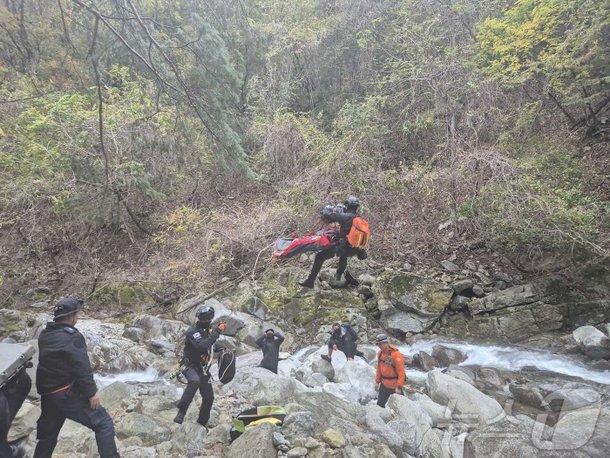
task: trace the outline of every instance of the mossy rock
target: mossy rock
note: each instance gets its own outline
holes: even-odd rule
[[[448,306],[454,293],[450,286],[413,274],[387,269],[378,278],[373,290],[379,303],[391,304],[396,309],[406,312],[412,312],[429,316],[437,316],[443,313]],[[387,310],[388,306],[379,308]]]
[[[151,299],[149,290],[154,288],[154,284],[145,289],[141,284],[120,283],[104,284],[96,289],[89,299],[90,301],[111,309],[130,307],[135,307],[149,303]]]

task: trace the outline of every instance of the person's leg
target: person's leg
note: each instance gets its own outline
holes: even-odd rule
[[[378,405],[385,408],[387,402],[391,394],[393,394],[396,390],[385,387],[382,382],[380,385],[378,396],[377,405]]]
[[[335,256],[335,252],[334,248],[330,248],[319,252],[316,255],[309,276],[305,279],[298,282],[301,286],[312,288],[317,277],[321,269],[324,262],[325,261],[334,257]]]
[[[35,449],[34,458],[51,458],[56,445],[58,435],[65,421],[65,417],[62,410],[57,404],[52,397],[58,397],[65,398],[65,393],[58,393],[60,394],[49,396],[43,396],[41,399],[41,414],[37,422],[37,436],[38,442]]]
[[[74,393],[68,393],[67,397],[63,400],[61,408],[65,417],[82,425],[94,431],[99,455],[102,458],[114,458],[118,456],[115,440],[115,433],[112,419],[104,408],[100,406],[96,409],[91,409],[88,399],[80,396]]]
[[[200,372],[191,367],[189,367],[183,371],[183,374],[187,380],[187,385],[180,400],[177,405],[179,410],[174,420],[174,422],[181,424],[183,421],[187,411],[200,385]]]
[[[200,383],[199,390],[202,397],[202,402],[197,422],[205,427],[209,419],[211,410],[214,400],[214,394],[213,387],[211,383],[211,376],[209,375],[202,374],[200,378]]]

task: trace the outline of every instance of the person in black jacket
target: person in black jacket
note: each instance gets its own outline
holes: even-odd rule
[[[309,275],[306,279],[299,280],[298,284],[307,288],[313,288],[316,279],[325,261],[337,256],[339,257],[339,264],[334,278],[339,281],[346,270],[348,257],[356,255],[361,259],[366,259],[366,251],[361,248],[354,248],[349,245],[346,238],[352,227],[353,219],[358,216],[357,212],[360,204],[358,197],[351,196],[344,202],[344,206],[340,206],[334,207],[328,204],[321,212],[323,221],[338,223],[340,228],[334,245],[317,253]],[[346,279],[354,283],[354,279],[346,274]]]
[[[257,346],[260,347],[263,353],[263,358],[259,367],[263,367],[277,374],[279,355],[279,349],[284,340],[284,336],[280,333],[276,332],[272,329],[267,329],[263,335],[256,341]]]
[[[349,324],[341,324],[337,322],[332,324],[331,335],[328,341],[328,355],[321,355],[322,358],[330,362],[332,358],[332,354],[334,350],[339,350],[343,352],[348,360],[353,360],[355,355],[356,356],[364,357],[363,353],[357,350],[358,335]]]
[[[186,331],[184,352],[181,364],[185,367],[182,373],[188,383],[180,400],[177,405],[178,409],[174,422],[181,424],[192,401],[198,389],[202,397],[202,402],[197,422],[206,427],[214,400],[214,394],[209,370],[212,363],[214,344],[226,327],[224,322],[214,326],[210,326],[215,314],[214,307],[204,306],[196,312],[197,322]]]
[[[39,363],[36,376],[37,391],[41,394],[41,415],[38,421],[37,432],[38,443],[33,458],[50,458],[56,445],[58,435],[66,419],[70,419],[94,431],[99,454],[103,458],[118,457],[112,419],[101,405],[98,390],[94,380],[84,337],[74,326],[78,320],[83,303],[73,298],[63,298],[54,306],[54,322],[49,322],[39,337]]]

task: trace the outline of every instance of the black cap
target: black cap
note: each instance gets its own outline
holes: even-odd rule
[[[55,321],[59,318],[67,316],[79,311],[83,309],[84,302],[71,297],[67,297],[59,300],[54,307],[54,319]]]
[[[270,328],[266,330],[265,329],[265,334],[269,332],[274,332],[274,329]]]

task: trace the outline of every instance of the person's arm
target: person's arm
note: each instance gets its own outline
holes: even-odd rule
[[[274,333],[276,339],[275,339],[278,346],[282,344],[285,339],[285,338],[281,333],[277,332]]]
[[[71,337],[71,342],[72,348],[69,349],[68,354],[70,355],[72,371],[75,383],[77,384],[81,393],[88,398],[91,398],[95,396],[98,390],[94,380],[90,361],[87,352],[85,339],[81,333],[74,333]]]
[[[256,345],[262,349],[264,344],[265,339],[265,335],[263,335],[260,337],[255,341]]]
[[[378,391],[381,380],[380,362],[380,358],[381,352],[378,352],[377,357],[376,373],[375,380],[375,390]]]
[[[352,338],[353,342],[354,342],[358,341],[358,336],[356,332],[350,326],[349,331],[349,332]]]

